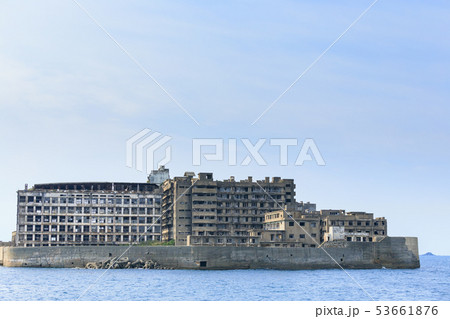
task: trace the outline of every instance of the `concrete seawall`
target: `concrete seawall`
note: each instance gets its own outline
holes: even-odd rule
[[[325,251],[319,248],[274,248],[252,247],[191,247],[155,246],[151,247],[133,246],[124,256],[132,261],[137,259],[152,260],[165,267],[180,269],[257,269],[261,268],[276,269],[315,269],[338,268],[336,261],[344,268],[353,268],[364,269],[385,267],[390,268],[420,268],[417,237],[386,237],[383,241],[371,243],[367,242],[346,242],[337,247],[324,246]],[[114,257],[118,257],[126,250],[126,246],[65,246],[61,247],[37,247],[33,248],[15,247],[3,247],[3,262],[6,267],[51,267],[70,268],[77,267],[84,268],[88,262],[99,262]]]

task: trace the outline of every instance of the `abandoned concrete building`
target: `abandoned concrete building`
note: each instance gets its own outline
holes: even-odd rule
[[[375,241],[387,235],[387,222],[385,218],[373,218],[373,214],[362,212],[346,212],[343,210],[324,210],[311,212],[297,211],[286,211],[280,210],[265,214],[264,230],[261,233],[259,245],[273,247],[316,247],[320,244],[327,241],[337,241],[337,240],[369,242]]]
[[[280,210],[265,214],[264,228],[261,234],[260,246],[287,247],[318,247],[317,242],[320,242],[321,230],[319,213],[315,212],[289,211],[288,212]]]
[[[164,241],[175,240],[176,245],[242,245],[257,244],[258,236],[250,236],[250,230],[262,230],[265,213],[287,206],[291,209],[296,209],[294,179],[282,179],[276,176],[270,180],[267,176],[265,180],[253,181],[251,177],[238,181],[231,177],[227,180],[220,181],[214,180],[212,173],[200,173],[196,179],[194,173],[187,172],[184,176],[166,180],[162,186],[163,190],[162,209],[166,212],[162,217],[162,237]]]
[[[381,236],[387,236],[387,221],[383,218],[373,218],[373,214],[361,212],[346,212],[342,210],[316,210],[316,204],[295,201],[295,184],[293,179],[267,178],[255,181],[251,177],[238,181],[232,177],[225,181],[213,180],[213,173],[199,173],[197,177],[189,171],[181,177],[170,178],[168,169],[161,167],[151,172],[147,183],[62,183],[38,184],[17,192],[17,226],[13,241],[13,245],[26,247],[45,246],[93,245],[117,245],[151,241],[173,242],[179,246],[196,246],[201,245],[228,246],[315,247],[326,241],[375,241]]]
[[[38,184],[30,189],[18,190],[17,217],[17,233],[15,237],[15,245],[28,247],[43,246],[89,245],[103,245],[126,244],[137,241],[161,240],[160,221],[161,212],[160,203],[161,196],[157,185],[148,183],[103,183],[64,183]]]
[[[384,217],[374,218],[373,213],[359,212],[346,212],[343,210],[321,210],[320,212],[322,223],[322,232],[323,234],[322,241],[336,240],[357,241],[372,241],[376,237],[382,237],[387,235],[387,222]],[[339,237],[336,237],[339,233],[344,234]]]

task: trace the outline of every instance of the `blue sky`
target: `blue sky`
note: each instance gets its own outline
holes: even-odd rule
[[[199,127],[153,82],[71,1],[2,1],[0,13],[0,120],[2,158],[0,190],[0,240],[8,240],[15,227],[16,191],[27,184],[62,181],[146,181],[146,175],[125,166],[125,140],[145,127],[172,136],[173,159],[168,166],[173,177],[188,171],[213,171],[216,178],[278,176],[296,179],[298,200],[317,202],[320,209],[331,208],[372,212],[388,219],[389,235],[419,236],[420,252],[432,251],[439,254],[450,254],[445,235],[450,213],[450,112],[449,105],[450,5],[445,1],[379,1],[256,125],[250,125],[269,104],[296,79],[307,66],[369,6],[370,1],[225,1],[221,2],[201,1],[79,1],[198,121]],[[199,167],[191,166],[191,138],[248,138],[255,142],[260,138],[313,138],[326,161],[326,167],[308,163],[299,167],[292,165],[299,148],[289,153],[290,166],[279,166],[276,148],[265,147],[262,153],[268,160],[268,166],[228,166],[225,162],[209,162]]]

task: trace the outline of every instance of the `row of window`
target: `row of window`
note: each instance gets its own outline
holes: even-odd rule
[[[242,214],[257,215],[261,215],[273,210],[274,209],[272,209],[268,207],[259,207],[259,209],[233,209],[217,209],[217,213],[220,214],[237,214],[244,215]]]
[[[94,233],[98,232],[102,233],[106,232],[125,233],[131,232],[132,233],[142,233],[153,232],[160,233],[160,226],[150,226],[152,225],[144,226],[81,226],[51,225],[28,225],[25,227],[20,227],[18,231],[23,232],[24,230],[27,232],[60,232],[87,233],[91,232]]]
[[[209,231],[197,231],[192,233],[193,236],[206,236],[204,237],[213,236],[222,236],[222,238],[229,240],[230,240],[229,236],[241,236],[247,238],[249,237],[249,235],[247,231],[234,231],[232,234],[228,233],[219,232]],[[185,234],[189,234],[191,233],[187,233]]]
[[[278,193],[282,192],[285,188],[283,187],[263,187],[263,189],[260,188],[262,187],[256,186],[254,187],[219,187],[218,190],[220,192],[233,192],[231,191],[239,192],[243,192],[262,193],[266,192],[271,193]],[[287,183],[286,188],[289,188],[291,186]]]
[[[302,239],[306,238],[306,235],[304,234],[299,234],[299,238]],[[315,233],[311,233],[311,237],[314,238],[318,237],[317,236],[317,234]],[[289,234],[289,238],[292,239],[295,237],[294,234]],[[273,241],[272,237],[275,235],[271,234],[271,241],[272,239]]]
[[[220,230],[239,229],[263,229],[262,225],[260,224],[217,224],[217,229]]]
[[[282,226],[283,226],[283,222],[281,221],[279,222],[271,222],[265,223],[264,228],[268,230],[284,230]],[[317,226],[317,222],[313,221],[314,222],[303,221],[299,221],[298,224],[299,225],[302,227],[306,226],[308,223],[311,228],[316,228]],[[297,225],[297,223],[293,221],[289,221],[288,224],[289,227],[296,227]]]
[[[245,194],[246,195],[236,194],[229,194],[226,193],[222,194],[217,194],[217,199],[229,199],[244,200],[248,200],[248,199],[252,200],[256,200],[260,201],[261,200],[265,200],[280,199],[280,200],[284,198],[284,196],[282,195],[273,195],[269,196],[264,194],[259,195],[255,195],[253,194],[249,195]]]
[[[234,202],[226,202],[204,201],[196,200],[192,202],[192,205],[216,205],[217,203],[217,207],[234,208],[246,208],[250,207],[255,208],[276,208],[278,207],[276,203],[272,202],[240,202],[242,203]],[[181,205],[189,204],[189,202],[180,202],[177,204],[183,204]]]
[[[27,235],[23,238],[21,238],[22,243],[25,239],[26,241],[47,242],[87,242],[91,243],[104,242],[111,242],[109,243],[118,242],[135,242],[139,239],[140,242],[152,240],[160,241],[160,235],[146,235],[142,236],[136,235],[76,235],[46,235],[36,234],[34,235]]]
[[[215,216],[201,216],[195,215],[191,218],[195,220],[197,219],[198,220],[214,220],[215,218]]]
[[[211,224],[199,223],[193,223],[193,225],[191,226],[196,227],[215,227],[215,224]],[[186,226],[188,226],[187,224]]]
[[[276,203],[272,202],[236,202],[230,201],[232,202],[217,202],[217,207],[236,207],[234,208],[243,207],[251,207],[255,208],[259,207],[264,208],[275,208],[279,206]]]
[[[212,238],[205,237],[201,239],[195,238],[191,240],[191,243],[196,244],[204,243],[209,243],[214,244],[212,243],[223,244],[233,244],[237,243],[239,244],[252,243],[256,243],[256,240],[253,238],[240,238],[236,239],[230,238],[218,238],[216,239]]]
[[[333,220],[329,222],[330,226],[346,226],[344,225],[352,226],[356,225],[357,226],[370,226],[372,222],[368,221],[355,221],[349,220],[351,221],[344,221],[342,220],[340,221]],[[378,222],[374,222],[374,225],[377,226],[378,224]],[[384,225],[384,222],[382,222],[382,225]]]
[[[85,214],[143,214],[141,215],[148,214],[148,215],[155,214],[160,214],[160,208],[150,208],[138,207],[128,208],[116,207],[112,208],[98,207],[76,207],[56,206],[52,207],[46,206],[29,206],[25,207],[19,207],[19,213],[35,213],[42,214],[40,213],[64,214],[68,213]]]
[[[93,224],[100,223],[100,224],[104,223],[113,224],[111,223],[122,224],[136,223],[143,224],[148,223],[159,222],[159,216],[151,217],[102,217],[80,216],[49,216],[31,215],[25,217],[27,218],[19,221],[22,223],[25,221],[28,223],[42,223],[40,222],[49,223],[89,223]]]
[[[317,227],[317,222],[309,222],[302,221],[298,222],[299,225],[303,227],[304,226],[308,223],[311,225],[309,226],[313,228]],[[295,222],[294,221],[290,221],[289,224],[290,227],[295,226]]]
[[[362,222],[360,221],[354,222],[356,221],[330,221],[330,226],[347,226],[345,225],[352,226],[370,226],[370,221],[366,221]],[[283,223],[279,222],[273,222],[271,223],[267,223],[268,227],[273,227],[271,228],[266,228],[269,229],[279,229]],[[385,224],[384,220],[383,222],[374,222],[374,226],[386,225]],[[308,222],[306,221],[300,221],[298,222],[300,226],[305,226]],[[290,227],[295,226],[296,223],[293,221],[289,221],[288,224]],[[274,216],[278,215],[280,214],[276,214],[272,215],[266,216],[266,220],[271,220],[273,215]],[[311,227],[317,227],[317,222],[310,222],[309,221]]]
[[[223,221],[228,222],[230,221],[239,223],[240,222],[257,222],[261,223],[264,221],[264,217],[233,217],[235,218],[228,217],[224,217],[220,216],[216,219],[218,219],[218,221]]]
[[[125,205],[160,205],[160,197],[146,198],[126,198],[118,197],[104,198],[100,197],[100,198],[92,196],[92,197],[52,197],[28,196],[19,196],[19,203],[40,204],[44,203],[45,204],[79,204],[77,205],[83,204],[87,205],[91,204],[96,205],[94,204]]]
[[[181,212],[210,212],[212,213],[217,212],[217,214],[229,214],[250,215],[262,215],[266,213],[271,208],[260,208],[259,210],[251,209],[217,209],[217,210],[210,208],[212,209],[201,208],[203,209],[196,208],[194,209],[179,209],[176,211]]]
[[[266,220],[277,219],[281,217],[281,213],[275,213],[273,214],[269,214],[265,216]]]

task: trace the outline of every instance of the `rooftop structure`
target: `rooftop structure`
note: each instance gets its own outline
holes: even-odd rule
[[[148,177],[148,182],[160,186],[162,183],[170,178],[169,169],[166,169],[165,166],[161,166],[157,169],[159,170],[152,170],[149,176]]]

